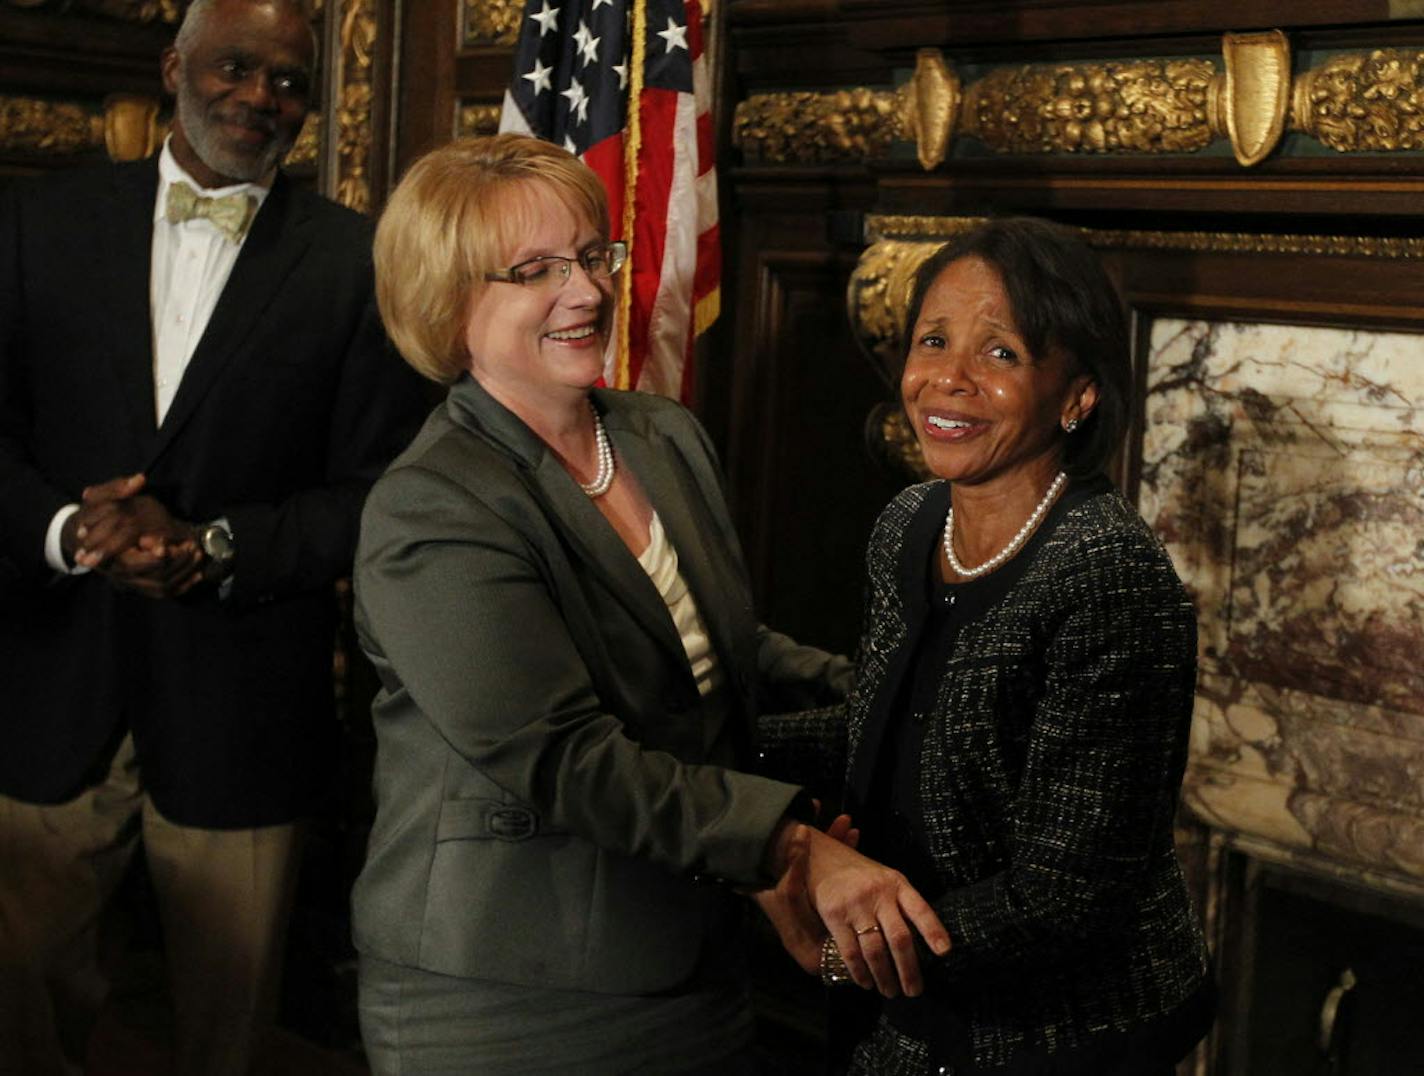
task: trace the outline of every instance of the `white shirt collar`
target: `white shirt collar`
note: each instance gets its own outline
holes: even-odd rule
[[[247,193],[255,198],[259,209],[268,195],[276,173],[275,169],[260,182],[245,182],[218,188],[205,188],[181,166],[171,151],[171,134],[164,142],[159,158],[159,185],[153,218],[155,222],[166,219],[166,202],[168,188],[175,182],[185,182],[204,197],[222,197],[237,193]]]

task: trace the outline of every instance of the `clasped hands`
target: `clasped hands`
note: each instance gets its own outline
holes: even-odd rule
[[[152,598],[173,598],[185,593],[204,579],[206,560],[194,525],[175,518],[157,499],[141,492],[147,482],[144,474],[133,474],[84,489],[80,508],[64,522],[60,541],[65,555],[74,565],[102,573],[114,586]]]
[[[820,971],[821,947],[828,934],[834,940],[852,981],[862,988],[878,990],[884,997],[917,996],[924,990],[915,941],[916,931],[937,957],[949,953],[951,938],[932,908],[900,873],[858,853],[858,835],[848,816],[841,815],[823,832],[799,822],[785,820],[773,836],[769,851],[770,863],[778,885],[752,894],[792,957],[808,974]]]

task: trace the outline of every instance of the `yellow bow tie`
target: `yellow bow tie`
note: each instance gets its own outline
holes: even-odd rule
[[[199,218],[205,218],[234,243],[241,243],[255,214],[256,200],[251,194],[237,193],[217,198],[201,196],[189,184],[179,181],[169,185],[165,212],[168,222],[176,223]]]

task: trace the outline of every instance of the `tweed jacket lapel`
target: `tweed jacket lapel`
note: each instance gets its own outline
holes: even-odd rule
[[[115,204],[107,226],[94,230],[100,258],[110,268],[102,276],[110,282],[101,299],[107,307],[105,324],[108,337],[116,344],[104,352],[119,387],[126,423],[137,447],[149,443],[155,430],[155,411],[150,290],[152,247],[152,221],[158,185],[157,157],[137,166],[123,168],[115,173]]]
[[[451,389],[448,410],[456,422],[472,430],[515,459],[529,493],[535,498],[582,568],[602,581],[604,585],[670,656],[685,663],[685,653],[665,604],[645,572],[610,525],[545,444],[520,419],[487,393],[474,379],[465,374]],[[624,436],[617,439],[617,450],[646,456],[639,439]],[[621,428],[606,398],[601,402],[613,429]]]
[[[251,330],[263,319],[271,316],[271,308],[285,281],[311,243],[310,214],[293,199],[287,178],[279,172],[272,189],[256,216],[231,273],[189,363],[149,455],[150,465],[167,447],[192,416],[223,370],[240,354]],[[261,362],[266,356],[248,355],[247,360]]]
[[[909,517],[884,530],[875,553],[876,567],[871,570],[872,601],[879,606],[871,622],[879,626],[894,625],[892,634],[869,639],[872,660],[863,662],[862,673],[868,682],[857,685],[856,695],[862,705],[860,714],[852,713],[850,728],[848,786],[856,804],[867,804],[882,742],[905,676],[909,669],[914,648],[902,644],[917,633],[929,609],[925,595],[927,563],[939,537],[949,500],[949,483],[941,481],[922,486],[923,496],[909,508]]]

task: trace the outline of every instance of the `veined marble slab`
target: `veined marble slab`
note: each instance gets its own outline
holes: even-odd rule
[[[1365,867],[1424,881],[1424,337],[1410,334],[1161,319],[1151,331],[1140,509],[1163,538],[1198,605],[1202,672],[1185,800],[1208,823]]]

